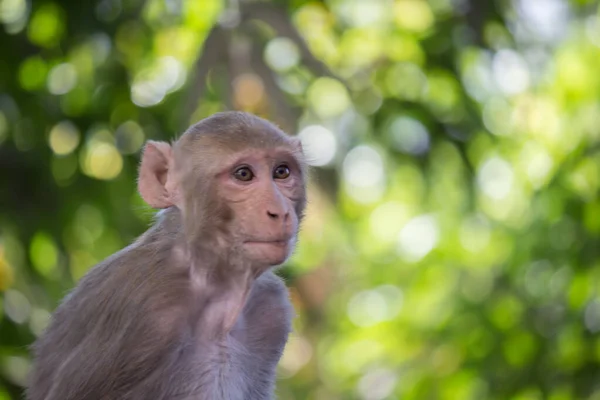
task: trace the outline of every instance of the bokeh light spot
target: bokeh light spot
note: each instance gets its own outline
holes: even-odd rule
[[[132,154],[141,149],[145,139],[145,135],[143,129],[134,121],[129,120],[120,125],[115,132],[115,140],[116,146],[121,153],[126,154]]]
[[[47,278],[53,278],[55,274],[59,255],[57,247],[52,237],[43,232],[37,232],[32,239],[30,246],[30,257],[34,267],[40,274]]]
[[[52,68],[48,75],[47,86],[50,93],[57,95],[61,95],[67,93],[73,89],[77,83],[77,72],[74,66],[69,63],[62,63]]]
[[[301,141],[304,152],[309,165],[318,166],[324,166],[330,163],[333,159],[336,153],[337,147],[337,142],[334,134],[328,129],[320,125],[311,125],[305,127],[299,132],[298,137]]]
[[[137,74],[131,87],[131,98],[134,103],[141,107],[148,107],[156,105],[163,101],[164,98],[167,94],[179,89],[184,83],[186,79],[186,72],[181,62],[172,56],[166,56],[159,59],[150,67],[141,71]]]
[[[350,70],[358,70],[361,68],[367,68],[382,57],[383,49],[383,42],[380,32],[373,30],[349,30],[344,33],[339,44],[338,50],[341,57]]]
[[[257,107],[263,99],[265,95],[265,90],[264,85],[261,79],[258,75],[251,73],[240,74],[234,81],[233,84],[234,98],[237,105],[243,109],[253,109]]]
[[[300,60],[300,53],[295,43],[291,39],[283,37],[278,37],[269,41],[265,49],[265,59],[268,65],[275,70],[280,71],[285,71],[297,65]]]
[[[344,179],[353,185],[363,188],[367,188],[374,185],[377,182],[383,180],[384,176],[383,160],[378,151],[367,145],[359,145],[351,150],[346,156],[343,165],[343,175]]]
[[[2,372],[4,373],[7,380],[16,385],[23,387],[27,385],[31,368],[31,364],[29,359],[23,356],[11,355],[6,355],[4,358],[0,359]]]
[[[506,198],[509,194],[512,188],[514,178],[514,174],[510,164],[503,159],[497,156],[492,156],[484,162],[478,172],[477,179],[477,183],[484,193],[492,199],[499,200]]]
[[[50,146],[54,153],[58,155],[67,155],[74,151],[78,145],[80,140],[80,133],[76,126],[71,121],[62,121],[53,127],[50,132],[49,141]]]
[[[292,334],[289,338],[279,364],[279,368],[283,371],[283,376],[287,378],[294,375],[305,365],[310,361],[313,351],[312,347],[309,341],[305,338],[296,334]]]
[[[600,332],[600,300],[594,299],[588,303],[585,309],[584,315],[584,319],[585,325],[588,330],[594,334]]]
[[[378,200],[382,195],[385,188],[385,179],[383,159],[377,150],[367,145],[359,145],[348,152],[343,162],[342,169],[342,176],[347,185],[348,194],[357,201],[367,203]]]
[[[414,63],[422,66],[426,58],[425,53],[418,40],[411,35],[396,33],[386,37],[383,50],[389,57],[393,61]]]
[[[434,15],[427,1],[421,0],[398,0],[394,2],[394,9],[393,11],[396,22],[401,28],[411,32],[422,33],[431,28],[434,22]]]
[[[391,137],[392,145],[399,150],[408,153],[416,155],[420,155],[428,151],[430,142],[427,128],[419,121],[413,118],[402,116],[395,119],[390,125],[389,130],[389,134]]]
[[[4,0],[0,2],[0,21],[5,24],[9,25],[17,22],[22,19],[25,15],[27,11],[27,2],[24,0]]]
[[[583,158],[576,166],[568,178],[568,181],[573,191],[586,200],[591,200],[597,197],[597,191],[600,184],[600,159]]]
[[[403,227],[398,236],[398,251],[405,260],[412,262],[416,262],[420,260],[435,248],[439,239],[439,229],[437,221],[435,217],[431,215],[421,215],[412,219]]]
[[[279,75],[275,78],[278,86],[285,92],[295,95],[300,95],[304,93],[308,84],[307,78],[299,74],[293,73],[289,73],[285,75]]]
[[[385,299],[377,291],[363,291],[365,292],[360,292],[353,296],[348,305],[348,315],[350,319],[356,326],[363,327],[369,326],[384,320],[386,312],[386,306]]]
[[[528,66],[522,57],[516,51],[505,49],[500,51],[493,57],[493,73],[496,82],[501,91],[508,95],[514,95],[525,91],[529,86],[530,80]]]
[[[39,337],[50,322],[51,314],[46,310],[38,308],[34,308],[31,314],[29,322],[29,326],[33,334]]]
[[[350,106],[350,101],[348,93],[345,87],[338,81],[334,79],[326,77],[322,77],[315,80],[307,90],[307,100],[314,112],[322,118],[327,118],[339,115]]]
[[[57,5],[53,3],[47,3],[42,5],[34,11],[34,13],[28,25],[28,36],[32,43],[40,46],[49,48],[57,45],[59,41],[62,37],[66,26],[63,16],[63,10]]]
[[[99,142],[94,142],[89,144],[83,158],[82,169],[84,173],[93,178],[104,180],[110,180],[116,178],[121,172],[123,165],[123,160],[121,155],[115,146],[107,143]]]
[[[554,166],[554,161],[547,151],[542,147],[530,141],[524,147],[520,155],[521,161],[525,166],[528,179],[536,190],[544,185],[551,176],[551,172]]]
[[[530,32],[535,34],[538,38],[549,41],[559,38],[564,32],[568,24],[569,10],[568,2],[563,0],[518,0],[515,1],[516,9],[524,27]]]
[[[380,205],[371,213],[370,220],[370,226],[372,235],[378,240],[386,242],[395,242],[396,239],[403,225],[409,218],[409,212],[406,206],[397,202],[387,202]]]
[[[19,291],[12,289],[8,289],[4,294],[4,311],[6,315],[13,321],[18,324],[22,324],[26,322],[30,316],[31,312],[31,305],[29,301],[25,295]]]
[[[0,292],[7,290],[14,282],[14,272],[13,268],[6,258],[5,256],[3,247],[0,246]]]
[[[133,102],[137,105],[141,107],[147,107],[155,105],[160,103],[163,99],[165,94],[161,87],[151,81],[143,81],[135,83],[131,87],[131,97]]]
[[[399,98],[414,101],[420,100],[427,93],[427,77],[419,67],[415,64],[407,62],[395,63],[386,73],[385,78],[385,88],[391,95]]]
[[[454,121],[460,118],[459,108],[460,102],[460,87],[454,75],[445,71],[432,71],[427,76],[427,85],[426,98],[429,105],[442,121]]]
[[[98,66],[107,60],[111,53],[112,47],[111,37],[104,33],[96,33],[91,37],[89,41],[89,45],[91,48],[94,65]]]
[[[485,127],[492,133],[498,136],[505,136],[511,133],[511,121],[512,109],[507,101],[500,97],[495,96],[488,99],[484,104],[482,112],[482,117]]]
[[[492,60],[488,53],[471,49],[464,49],[461,55],[461,78],[466,90],[471,97],[479,101],[483,101],[493,93],[495,92],[495,86],[492,71]]]
[[[379,24],[386,23],[390,14],[389,15],[388,9],[389,3],[385,0],[352,0],[354,1],[333,2],[337,14],[343,18],[344,22],[351,26],[362,27],[376,26]]]
[[[370,290],[367,290],[356,293],[348,302],[347,309],[348,316],[353,324],[359,327],[368,327],[382,322],[391,320],[399,314],[404,300],[403,293],[400,288],[390,284],[382,285]]]
[[[361,398],[365,400],[382,400],[388,398],[392,393],[398,381],[398,377],[396,373],[390,369],[380,368],[379,368],[368,371],[365,375],[361,377],[358,383],[358,388],[357,388]]]
[[[39,56],[34,56],[28,58],[21,63],[19,70],[19,84],[26,90],[34,90],[43,88],[45,81],[46,83],[47,66],[46,62]]]

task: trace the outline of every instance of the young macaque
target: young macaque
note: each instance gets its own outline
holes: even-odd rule
[[[154,208],[161,209],[153,226],[133,243],[92,268],[56,310],[46,331],[33,346],[34,364],[26,394],[29,400],[260,400],[274,398],[276,368],[291,329],[292,308],[285,285],[271,270],[287,260],[294,248],[306,201],[306,165],[299,140],[288,136],[268,121],[243,112],[226,112],[216,114],[193,125],[173,144],[150,141],[145,146],[139,172],[138,190],[145,201]]]

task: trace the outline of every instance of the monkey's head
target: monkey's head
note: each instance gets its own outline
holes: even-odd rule
[[[154,208],[176,207],[180,210],[186,238],[191,246],[218,246],[243,257],[246,261],[267,266],[279,265],[289,257],[295,245],[306,202],[306,167],[300,141],[285,134],[272,123],[250,114],[239,112],[225,112],[216,114],[193,125],[172,145],[164,142],[148,141],[143,154],[139,173],[138,188],[143,199]]]

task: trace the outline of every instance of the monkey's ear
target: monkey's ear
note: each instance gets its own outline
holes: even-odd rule
[[[297,137],[293,137],[292,140],[292,145],[296,151],[297,151],[301,154],[304,154],[304,152],[301,139]]]
[[[148,141],[144,149],[139,170],[138,186],[138,190],[144,201],[154,208],[166,208],[173,205],[170,194],[166,188],[169,170],[172,164],[172,150],[170,145],[166,142]]]

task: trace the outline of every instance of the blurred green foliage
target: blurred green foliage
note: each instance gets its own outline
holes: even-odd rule
[[[309,208],[298,251],[283,271],[299,316],[281,364],[278,391],[280,399],[498,399],[533,400],[600,399],[600,199],[600,8],[593,0],[328,0],[324,1],[114,0],[74,1],[0,0],[0,299],[0,399],[19,399],[30,362],[27,347],[40,334],[58,301],[92,265],[129,243],[148,226],[152,213],[135,192],[138,153],[146,139],[170,140],[195,120],[227,108],[243,109],[271,118],[302,138],[314,169]]]

